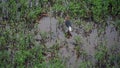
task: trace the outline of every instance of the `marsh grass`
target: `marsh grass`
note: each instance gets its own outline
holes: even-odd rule
[[[0,56],[1,54],[0,59],[0,67],[2,68],[6,67],[9,68],[14,67],[18,67],[22,68],[26,67],[30,68],[34,68],[38,67],[47,68],[50,66],[52,68],[54,67],[55,68],[59,66],[63,68],[64,66],[64,65],[60,63],[62,63],[60,59],[56,59],[58,58],[55,56],[51,56],[55,59],[49,60],[51,61],[49,66],[48,67],[48,65],[45,60],[45,56],[47,55],[43,54],[47,52],[47,51],[45,47],[41,44],[37,44],[35,41],[34,36],[36,36],[29,31],[26,31],[26,29],[24,29],[24,25],[23,27],[21,22],[21,25],[17,26],[18,25],[14,25],[18,27],[12,27],[10,26],[6,28],[3,29],[5,30],[0,30]],[[58,54],[55,52],[58,50],[57,44],[53,46],[51,50],[53,50],[53,51],[51,51],[56,53],[54,54]],[[47,33],[42,33],[41,35],[44,40],[46,40],[47,35],[45,34]],[[54,48],[56,50],[54,51]],[[6,65],[7,63],[7,67]]]
[[[115,48],[119,46],[115,46],[113,49],[111,46],[111,49],[109,49],[104,45],[102,44],[98,46],[96,50],[97,50],[95,54],[95,56],[96,62],[95,67],[100,68],[98,67],[103,67],[107,68],[114,67],[112,68],[116,67],[115,68],[119,67],[119,64],[120,62],[115,60],[116,59],[120,59],[117,57],[120,57],[119,53],[116,54],[116,50],[118,50]],[[114,60],[113,61],[113,59],[114,59]]]
[[[34,36],[38,33],[40,33],[36,30],[37,31],[32,34],[31,31],[32,30],[35,23],[36,23],[36,18],[37,20],[40,15],[40,14],[46,12],[50,12],[50,9],[52,8],[52,11],[55,12],[55,15],[62,17],[66,14],[70,15],[71,18],[74,19],[76,18],[88,19],[90,18],[99,25],[101,24],[105,25],[106,23],[104,22],[106,18],[106,16],[113,16],[113,19],[119,16],[120,12],[119,13],[120,5],[120,0],[107,0],[103,1],[99,0],[84,0],[86,1],[78,0],[64,0],[66,1],[60,0],[39,0],[41,1],[35,0],[30,0],[31,2],[28,2],[28,0],[21,0],[17,2],[16,0],[2,0],[0,5],[1,13],[2,21],[0,21],[0,68],[65,68],[65,65],[63,61],[59,58],[57,52],[58,54],[59,47],[57,43],[47,50],[46,46],[45,48],[45,43],[48,35],[45,33],[44,32],[40,34],[42,38],[42,43],[40,44],[36,43]],[[120,66],[120,54],[119,47],[115,46],[110,49],[109,50],[106,46],[102,44],[97,47],[95,53],[94,57],[96,62],[95,62],[94,66],[90,61],[84,59],[87,57],[87,53],[82,49],[82,43],[81,38],[77,37],[76,36],[75,41],[76,44],[75,49],[76,51],[78,56],[82,56],[84,61],[83,60],[80,64],[80,68],[88,68],[86,67],[95,68],[111,68],[111,67],[115,68],[119,68]],[[83,21],[79,20],[74,20],[73,22],[77,25],[82,27],[86,33],[90,33],[93,28],[93,22],[92,24],[89,22],[87,23]],[[50,51],[52,55],[52,58],[47,63],[45,58],[47,54]],[[63,25],[64,19],[62,18],[58,18],[59,22],[60,28],[62,27],[64,28]],[[120,24],[119,20],[116,20],[116,22],[114,24],[117,29],[120,30]],[[104,31],[103,29],[99,29],[99,33],[103,32]],[[63,32],[65,32],[65,30],[66,29],[62,29]],[[32,2],[32,5],[30,4],[28,4]],[[47,7],[49,5],[52,7]],[[38,5],[35,4],[38,3]]]

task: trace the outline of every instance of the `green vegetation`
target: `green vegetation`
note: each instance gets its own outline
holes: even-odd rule
[[[12,28],[10,27],[9,29],[8,27],[3,30],[0,31],[1,34],[0,39],[0,66],[2,68],[6,67],[7,68],[11,68],[15,67],[20,68],[38,68],[38,67],[42,68],[46,68],[50,67],[51,68],[59,68],[57,67],[62,68],[60,67],[64,68],[64,64],[61,61],[57,55],[51,56],[51,61],[50,59],[48,64],[45,56],[46,55],[45,53],[49,52],[49,49],[52,54],[58,54],[53,52],[57,52],[53,50],[55,49],[57,45],[53,45],[55,46],[53,48],[47,49],[41,44],[37,44],[35,41],[34,37],[35,35],[28,32],[23,32],[25,31],[23,26],[18,25],[18,27]],[[42,37],[46,37],[44,33],[42,33]]]
[[[81,61],[79,68],[83,67],[81,68],[88,68],[86,67],[93,68],[91,62],[89,61],[83,61],[82,63]]]
[[[120,67],[120,64],[119,66],[120,62],[119,59],[120,61],[119,57],[120,59],[120,54],[118,50],[117,51],[118,47],[118,46],[111,47],[109,50],[105,45],[101,44],[103,45],[98,46],[96,50],[97,50],[95,56],[96,63],[95,66],[97,68],[101,67],[99,68],[103,67],[108,68],[113,68]]]
[[[9,19],[10,20],[14,21],[19,19],[20,20],[21,18],[26,20],[26,18],[30,20],[33,19],[33,20],[40,15],[40,13],[52,11],[49,9],[53,9],[51,10],[57,14],[55,15],[60,15],[61,13],[70,15],[73,18],[86,18],[91,19],[89,18],[93,19],[93,21],[99,22],[103,22],[103,20],[107,19],[107,16],[119,16],[120,14],[120,9],[119,5],[120,6],[119,2],[120,2],[119,0],[115,1],[111,0],[104,0],[106,1],[98,0],[88,0],[78,1],[80,0],[75,1],[73,0],[69,1],[65,0],[65,1],[60,0],[50,1],[46,0],[40,1],[34,0],[36,1],[30,0],[32,1],[28,0],[24,1],[24,0],[17,1],[13,0],[8,0],[10,1],[5,1],[1,2],[0,6],[2,11],[3,9],[5,12],[3,12],[2,16],[6,16],[6,13],[8,13],[8,15],[7,15]],[[47,6],[51,6],[51,8],[49,7]],[[3,6],[5,7],[2,7]]]
[[[86,31],[84,32],[90,32],[93,28],[93,24],[91,22],[87,23],[85,21],[82,25],[84,30]]]
[[[95,23],[98,25],[102,25],[106,24],[106,21],[109,16],[113,18],[113,21],[115,21],[114,25],[120,32],[120,19],[119,21],[120,13],[120,0],[1,0],[0,3],[0,68],[66,68],[65,64],[62,60],[58,55],[58,51],[60,47],[58,46],[59,44],[57,43],[50,48],[43,47],[45,46],[46,39],[48,38],[47,33],[43,32],[40,33],[42,40],[39,41],[43,43],[37,43],[34,37],[38,32],[31,33],[31,28],[32,30],[35,26],[33,25],[37,25],[36,22],[42,14],[43,13],[51,13],[53,12],[59,21],[59,25],[63,27],[64,17],[68,14],[73,21],[74,19],[74,23],[79,26],[82,26],[85,31],[85,32],[89,32],[94,28],[93,24]],[[118,46],[114,46],[117,47],[115,48],[108,49],[105,45],[102,44],[97,47],[94,58],[95,58],[95,64],[92,64],[89,60],[85,60],[80,63],[80,68],[86,68],[88,67],[93,68],[91,67],[100,68],[104,67],[107,68],[113,68],[120,67],[120,54],[119,49],[117,49]],[[77,35],[74,39],[77,46],[75,46],[77,57],[83,57],[84,60],[87,55],[87,53],[83,50],[82,45],[82,38],[78,36]],[[50,51],[51,56],[47,59],[46,57]],[[98,31],[101,33],[105,29],[102,29]],[[88,23],[84,21],[88,20],[86,21],[93,21]]]
[[[118,21],[115,21],[114,25],[115,25],[118,30],[120,31],[120,20],[116,20]]]

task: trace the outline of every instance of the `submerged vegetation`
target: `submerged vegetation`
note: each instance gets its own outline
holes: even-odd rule
[[[63,21],[65,16],[68,14],[73,22],[72,24],[79,26],[79,30],[81,28],[84,30],[85,34],[89,34],[94,28],[94,24],[97,24],[98,28],[99,28],[98,33],[104,32],[104,28],[109,24],[113,24],[115,28],[116,26],[117,31],[120,31],[120,4],[120,0],[1,0],[0,3],[0,54],[0,68],[67,68],[66,62],[61,59],[58,52],[60,48],[63,48],[59,45],[65,46],[68,44],[66,43],[62,44],[58,43],[58,38],[57,41],[52,47],[48,48],[44,45],[48,40],[46,39],[50,38],[46,32],[40,32],[37,30],[32,32],[32,31],[38,23],[37,23],[43,14],[47,14],[54,17],[59,20],[58,28],[59,28],[63,27],[62,29],[64,29],[64,21]],[[94,62],[89,59],[89,56],[83,48],[83,41],[81,37],[82,36],[76,36],[74,37],[75,43],[75,49],[74,47],[77,57],[77,58],[82,57],[82,62],[79,63],[79,68],[89,68],[87,67],[94,68],[119,68],[120,66],[120,48],[117,43],[116,45],[115,43],[113,47],[109,47],[107,48],[102,41],[102,45],[98,44],[95,49]],[[107,21],[109,17],[112,18],[113,23],[108,23],[105,21]],[[36,34],[39,34],[41,37],[41,39],[35,39]],[[87,21],[91,21],[88,24]]]

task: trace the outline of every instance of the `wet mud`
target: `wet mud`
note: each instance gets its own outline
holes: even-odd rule
[[[73,29],[73,31],[71,33],[71,37],[67,37],[69,34],[70,33],[64,33],[66,32],[61,29],[63,28],[65,30],[64,26],[60,26],[58,22],[58,20],[53,17],[45,17],[40,20],[38,25],[37,26],[38,33],[37,34],[35,37],[36,39],[40,39],[41,40],[44,37],[41,37],[40,33],[44,32],[45,33],[46,33],[47,38],[44,39],[47,40],[44,44],[48,49],[52,47],[57,43],[57,48],[58,46],[57,52],[60,58],[63,59],[63,60],[66,64],[67,68],[76,68],[78,67],[80,62],[83,60],[88,59],[94,63],[95,60],[94,60],[95,48],[100,45],[99,44],[104,42],[106,47],[114,46],[115,44],[120,45],[120,37],[118,31],[116,31],[115,27],[111,24],[110,24],[103,29],[104,30],[100,32],[100,28],[96,28],[95,26],[91,26],[93,27],[91,31],[86,33],[83,27],[84,27],[83,25],[80,29],[80,27],[73,24],[72,23]],[[51,53],[50,53],[46,56],[50,56]],[[108,23],[110,22],[109,20]],[[40,43],[41,41],[39,41],[39,42]],[[67,34],[67,36],[65,35]]]

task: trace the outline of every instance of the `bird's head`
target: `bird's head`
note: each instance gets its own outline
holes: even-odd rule
[[[67,15],[65,18],[65,20],[69,20],[71,18]]]

